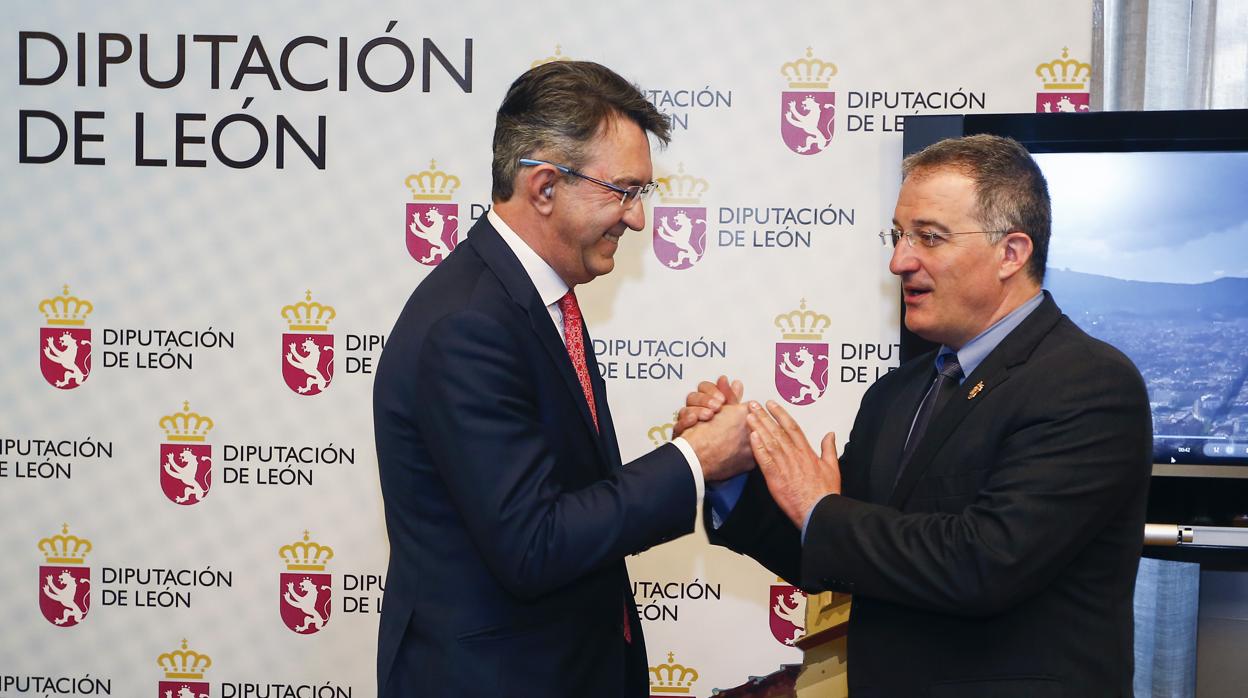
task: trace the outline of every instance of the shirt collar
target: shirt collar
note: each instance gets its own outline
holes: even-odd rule
[[[492,208],[486,215],[488,220],[513,252],[536,289],[543,305],[549,306],[557,302],[569,290],[568,286],[549,264],[538,255]]]
[[[939,372],[948,354],[956,354],[963,375],[962,382],[967,378],[1000,343],[1040,305],[1043,299],[1043,291],[1037,294],[971,340],[959,350],[955,352],[949,347],[942,345],[939,349],[935,364]]]

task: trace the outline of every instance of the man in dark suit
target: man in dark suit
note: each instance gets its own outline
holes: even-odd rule
[[[941,142],[907,159],[892,228],[881,236],[894,247],[889,270],[901,278],[907,328],[941,347],[880,378],[865,394],[843,454],[837,459],[834,435],[825,436],[818,456],[792,418],[779,405],[750,403],[751,443],[760,469],[709,494],[712,540],[753,557],[809,591],[836,590],[854,594],[848,637],[848,677],[851,696],[1131,696],[1132,687],[1132,597],[1142,538],[1151,456],[1151,427],[1147,394],[1139,373],[1124,355],[1078,329],[1041,288],[1050,228],[1048,189],[1036,164],[1018,142],[988,135]],[[716,409],[739,399],[741,389],[721,379],[690,395],[678,427],[711,418]]]
[[[603,66],[562,60],[534,68],[513,82],[498,112],[494,137],[492,210],[474,225],[463,242],[415,289],[390,334],[377,370],[374,391],[375,436],[391,553],[378,641],[378,692],[381,697],[615,696],[637,698],[648,694],[648,661],[623,557],[692,531],[703,484],[752,467],[743,406],[721,424],[709,424],[627,464],[622,464],[606,395],[573,288],[611,270],[619,239],[626,229],[641,230],[646,219],[641,201],[654,187],[648,133],[667,143],[669,124],[636,88]]]

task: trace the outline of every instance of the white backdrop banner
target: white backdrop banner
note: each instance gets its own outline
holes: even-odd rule
[[[411,291],[488,209],[493,116],[509,82],[538,61],[597,60],[637,83],[676,124],[672,145],[654,156],[660,184],[644,231],[625,236],[613,273],[579,290],[627,461],[670,438],[672,417],[696,382],[725,373],[744,380],[748,397],[786,400],[809,434],[846,433],[865,387],[898,363],[897,288],[876,232],[888,226],[899,181],[902,118],[912,114],[1086,110],[1091,38],[1091,0],[919,2],[674,3],[651,5],[548,3],[155,3],[8,2],[3,7],[0,143],[0,386],[0,695],[374,697],[375,642],[388,554],[370,419],[372,371],[393,321]],[[629,559],[651,655],[653,693],[705,696],[800,660],[804,596],[748,559],[709,546],[701,531]]]

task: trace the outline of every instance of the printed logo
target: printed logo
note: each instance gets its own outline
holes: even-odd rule
[[[310,396],[319,394],[328,389],[334,375],[334,336],[327,333],[329,323],[335,319],[337,313],[333,307],[312,301],[309,289],[304,301],[282,307],[281,313],[290,331],[282,334],[282,372],[286,385],[297,394]]]
[[[806,309],[806,302],[803,298],[799,309],[775,317],[775,326],[780,329],[783,341],[776,344],[775,359],[775,386],[781,397],[793,405],[808,405],[819,399],[827,389],[830,371],[829,346],[822,339],[831,322],[829,317]]]
[[[159,421],[159,426],[166,432],[166,442],[160,445],[159,477],[162,490],[169,500],[180,505],[193,505],[203,500],[211,487],[211,444],[204,443],[207,433],[215,426],[212,419],[189,410],[189,402],[184,402],[182,412],[164,416]]]
[[[203,680],[205,671],[213,665],[209,656],[187,648],[187,641],[183,638],[180,649],[160,654],[157,661],[166,678],[158,683],[158,698],[210,698],[210,684]]]
[[[1034,72],[1043,82],[1043,91],[1036,94],[1036,113],[1049,113],[1062,112],[1069,113],[1088,112],[1090,108],[1090,95],[1088,88],[1092,68],[1091,64],[1068,58],[1068,48],[1063,48],[1061,57],[1049,62],[1038,64]]]
[[[90,609],[90,568],[84,565],[85,557],[92,551],[92,544],[90,540],[69,534],[68,525],[64,523],[61,534],[38,540],[38,546],[48,563],[39,567],[39,603],[42,614],[51,623],[59,627],[74,627],[85,619]]]
[[[459,225],[458,204],[448,203],[462,182],[458,177],[436,169],[436,160],[431,162],[429,169],[408,176],[404,182],[411,192],[413,200],[420,203],[406,203],[405,234],[407,248],[413,259],[427,266],[437,266],[457,246]]]
[[[823,151],[829,146],[833,137],[835,110],[835,92],[829,91],[830,81],[838,72],[836,64],[813,57],[812,49],[807,47],[805,57],[782,64],[781,72],[787,81],[790,90],[782,92],[780,110],[780,130],[783,141],[793,152],[804,155],[812,155]]]
[[[667,655],[667,662],[658,665],[649,667],[650,677],[650,693],[653,698],[675,695],[691,695],[693,690],[692,686],[699,679],[699,673],[696,669],[675,662],[674,653],[669,651]]]
[[[314,634],[322,630],[329,622],[332,590],[331,575],[324,572],[326,565],[333,556],[333,549],[310,540],[308,531],[304,531],[303,540],[279,547],[279,554],[285,563],[287,572],[281,574],[279,582],[279,610],[283,623],[295,633],[306,635]]]
[[[40,328],[40,369],[47,383],[57,388],[67,390],[79,387],[87,380],[91,371],[91,329],[84,327],[86,318],[93,310],[93,303],[69,294],[69,285],[64,285],[62,295],[42,300],[38,307],[45,317],[47,326]]]
[[[796,587],[783,583],[782,579],[777,579],[779,583],[770,585],[769,623],[772,635],[778,642],[791,647],[805,635],[806,594]]]
[[[530,64],[530,69],[548,63],[559,61],[566,61],[571,60],[571,58],[562,54],[561,49],[561,45],[556,44],[554,54],[546,57],[536,59]]]
[[[650,427],[646,434],[656,449],[657,448],[672,441],[675,423],[679,413],[673,413],[672,421]]]
[[[707,245],[707,207],[697,205],[709,186],[706,180],[685,174],[683,163],[678,167],[678,174],[656,179],[660,203],[668,205],[654,207],[653,249],[655,256],[666,268],[681,270],[690,268],[703,258]]]

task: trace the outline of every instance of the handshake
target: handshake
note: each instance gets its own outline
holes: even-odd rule
[[[697,454],[706,481],[711,484],[731,478],[758,467],[765,479],[772,497],[799,529],[811,508],[827,494],[840,494],[841,480],[834,433],[823,436],[820,455],[816,455],[801,428],[779,404],[769,400],[766,407],[754,401],[742,402],[744,389],[740,381],[730,381],[722,375],[715,384],[704,380],[686,399],[686,404],[678,413],[673,435],[683,437]]]

